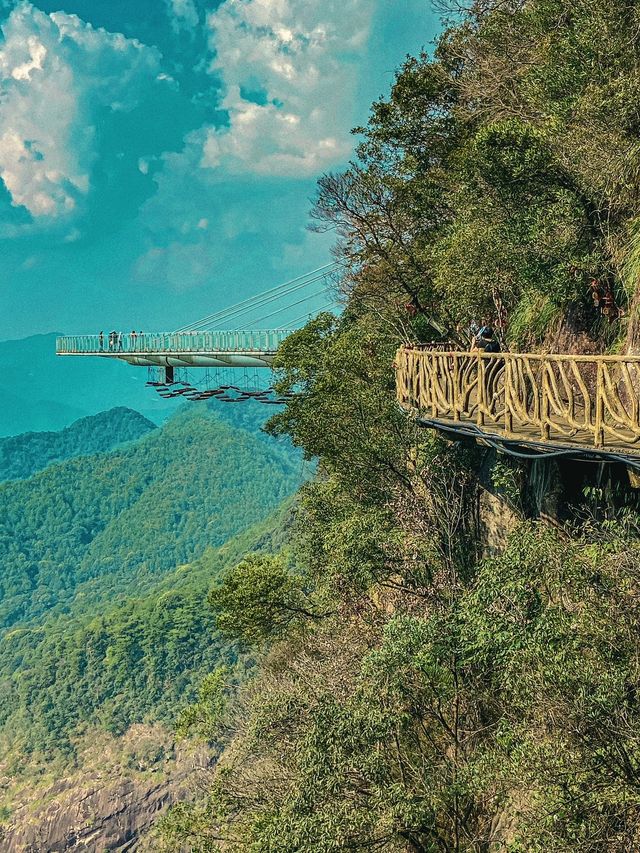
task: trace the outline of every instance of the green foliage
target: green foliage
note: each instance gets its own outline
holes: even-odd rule
[[[214,679],[213,702],[218,728],[206,729],[209,740],[225,730],[234,732],[233,744],[221,757],[208,801],[181,806],[179,839],[187,826],[202,841],[215,830],[218,838],[243,838],[249,850],[299,849],[336,851],[375,844],[387,850],[476,850],[474,838],[485,845],[500,840],[498,815],[510,815],[508,850],[633,850],[639,838],[635,768],[640,757],[640,716],[636,703],[638,610],[635,602],[640,554],[638,539],[594,529],[570,540],[541,524],[520,527],[503,555],[481,563],[475,581],[450,598],[449,607],[432,612],[398,597],[400,612],[379,613],[375,623],[352,625],[347,619],[329,619],[304,640],[276,647],[256,679],[241,695],[241,706],[218,717],[220,680]]]
[[[562,318],[561,308],[546,295],[532,291],[522,297],[512,315],[509,326],[509,344],[517,351],[528,351],[533,349],[541,343],[546,335]]]
[[[635,698],[637,678],[635,659],[639,623],[634,591],[638,579],[639,553],[637,540],[625,541],[606,532],[601,542],[566,540],[550,530],[522,530],[502,557],[483,566],[474,589],[463,604],[464,631],[471,662],[484,674],[485,688],[494,706],[502,756],[513,786],[523,781],[531,793],[521,812],[517,834],[520,844],[531,850],[571,850],[632,849],[639,843],[635,770],[639,755],[640,719]]]
[[[0,485],[3,513],[0,519],[0,559],[4,567],[0,582],[0,629],[35,618],[51,611],[61,612],[72,599],[77,610],[132,592],[138,596],[162,574],[201,555],[207,547],[218,546],[274,509],[300,484],[300,462],[286,445],[267,441],[219,422],[204,410],[183,413],[137,442],[107,454],[67,460],[25,481]]]
[[[491,482],[494,489],[512,506],[519,507],[521,503],[522,473],[514,464],[502,459],[498,459],[491,470]]]
[[[604,5],[588,0],[567,6],[565,0],[520,5],[486,4],[444,34],[433,56],[410,57],[398,74],[388,99],[375,103],[358,152],[361,160],[342,175],[325,176],[320,182],[315,215],[324,226],[337,229],[339,250],[356,274],[355,303],[379,310],[407,303],[452,337],[471,321],[495,323],[506,319],[507,339],[537,344],[548,329],[540,317],[534,335],[510,330],[512,318],[524,319],[523,301],[530,305],[541,299],[550,306],[548,319],[571,308],[580,319],[577,330],[608,346],[588,296],[591,277],[609,283],[622,306],[626,302],[624,261],[637,214],[639,174],[635,167],[638,47],[634,36],[637,12],[620,1]]]
[[[227,687],[226,682],[228,671],[226,667],[220,666],[202,680],[198,689],[197,700],[183,710],[177,722],[176,730],[178,737],[194,736],[205,741],[213,741],[218,733],[220,722],[226,703],[225,691]]]
[[[0,733],[16,750],[52,755],[61,752],[73,756],[75,735],[85,726],[98,724],[113,734],[121,734],[133,723],[158,720],[170,724],[197,698],[197,685],[210,671],[225,661],[232,665],[236,655],[216,629],[214,617],[205,600],[212,582],[249,552],[269,552],[282,546],[289,510],[286,508],[192,563],[158,577],[144,598],[127,598],[118,604],[103,605],[99,612],[88,610],[52,616],[34,625],[8,631],[0,642],[0,676],[4,692],[0,710]]]
[[[80,456],[85,456],[108,451],[124,443],[138,439],[155,429],[155,424],[138,413],[123,407],[119,407],[103,413],[85,418],[58,432],[33,432],[7,438],[0,438],[0,480],[25,479],[44,469],[53,463]]]
[[[267,639],[284,635],[294,622],[303,618],[319,619],[323,615],[316,611],[305,590],[304,579],[289,570],[282,557],[266,555],[249,554],[240,564],[225,573],[209,594],[209,603],[215,615],[217,628],[223,635],[251,645]]]
[[[71,751],[74,731],[83,723],[96,722],[113,734],[122,734],[132,723],[148,719],[172,721],[178,709],[195,696],[195,684],[200,676],[224,657],[223,643],[215,636],[212,616],[202,602],[207,588],[201,574],[192,591],[166,591],[141,601],[131,600],[98,616],[74,621],[63,618],[34,629],[10,632],[3,640],[0,650],[0,670],[5,686],[0,723],[20,745],[22,749],[46,752]]]
[[[303,447],[308,457],[320,457],[324,470],[334,472],[361,500],[379,502],[389,482],[403,477],[407,467],[406,450],[417,430],[394,405],[392,363],[397,343],[380,323],[357,321],[348,316],[339,321],[330,315],[321,315],[303,329],[290,336],[280,349],[274,362],[280,391],[300,389],[302,393],[271,419],[266,428],[274,435],[289,434],[295,445]]]

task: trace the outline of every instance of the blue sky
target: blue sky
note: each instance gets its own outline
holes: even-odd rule
[[[48,331],[89,332],[104,327],[169,330],[327,262],[331,238],[306,230],[316,178],[325,171],[340,168],[349,158],[355,141],[349,130],[366,119],[370,102],[388,89],[403,56],[431,44],[439,23],[428,0],[45,0],[34,3],[0,0],[0,248],[2,279],[0,340]]]

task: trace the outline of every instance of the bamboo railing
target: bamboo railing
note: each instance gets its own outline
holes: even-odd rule
[[[482,431],[525,440],[565,441],[598,447],[632,445],[640,441],[640,357],[624,356],[559,355],[469,352],[441,352],[415,347],[403,347],[397,352],[395,364],[398,403],[405,409],[427,419],[474,423]]]

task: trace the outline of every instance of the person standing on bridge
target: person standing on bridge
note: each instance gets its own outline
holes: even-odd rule
[[[103,351],[104,345],[104,334],[102,330],[101,330],[98,337],[99,343],[99,347],[100,351]]]
[[[118,351],[122,351],[123,349],[123,336],[122,332],[118,332],[117,335],[117,345]]]
[[[134,351],[136,350],[137,336],[137,332],[133,329],[130,334],[131,349]]]
[[[472,350],[480,350],[489,353],[499,353],[501,349],[499,342],[495,339],[493,329],[487,326],[483,326],[478,333],[472,344]]]

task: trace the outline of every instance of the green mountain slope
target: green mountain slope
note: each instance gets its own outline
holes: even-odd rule
[[[235,564],[248,552],[277,550],[282,544],[289,515],[288,502],[277,513],[190,564],[175,569],[158,579],[145,598],[131,598],[116,606],[108,606],[99,615],[56,615],[36,626],[8,631],[0,640],[0,683],[3,687],[0,709],[0,736],[21,751],[69,751],[80,724],[98,725],[119,735],[131,724],[143,721],[174,722],[177,714],[195,698],[195,690],[205,674],[225,660],[231,660],[231,652],[215,634],[214,620],[206,599],[211,582],[226,568]]]
[[[108,451],[126,442],[140,438],[155,428],[155,424],[137,412],[124,407],[119,407],[109,411],[83,418],[60,431],[29,432],[24,434],[0,439],[0,480],[24,479],[42,470],[52,463],[75,457]]]
[[[50,611],[60,612],[75,599],[75,607],[89,609],[116,596],[139,595],[152,586],[159,575],[201,555],[207,547],[216,547],[265,516],[297,488],[300,477],[300,457],[287,444],[269,442],[216,420],[206,409],[187,410],[133,444],[103,455],[71,459],[25,480],[0,485],[0,502],[4,510],[0,519],[0,627],[6,628],[18,622],[37,618]]]

